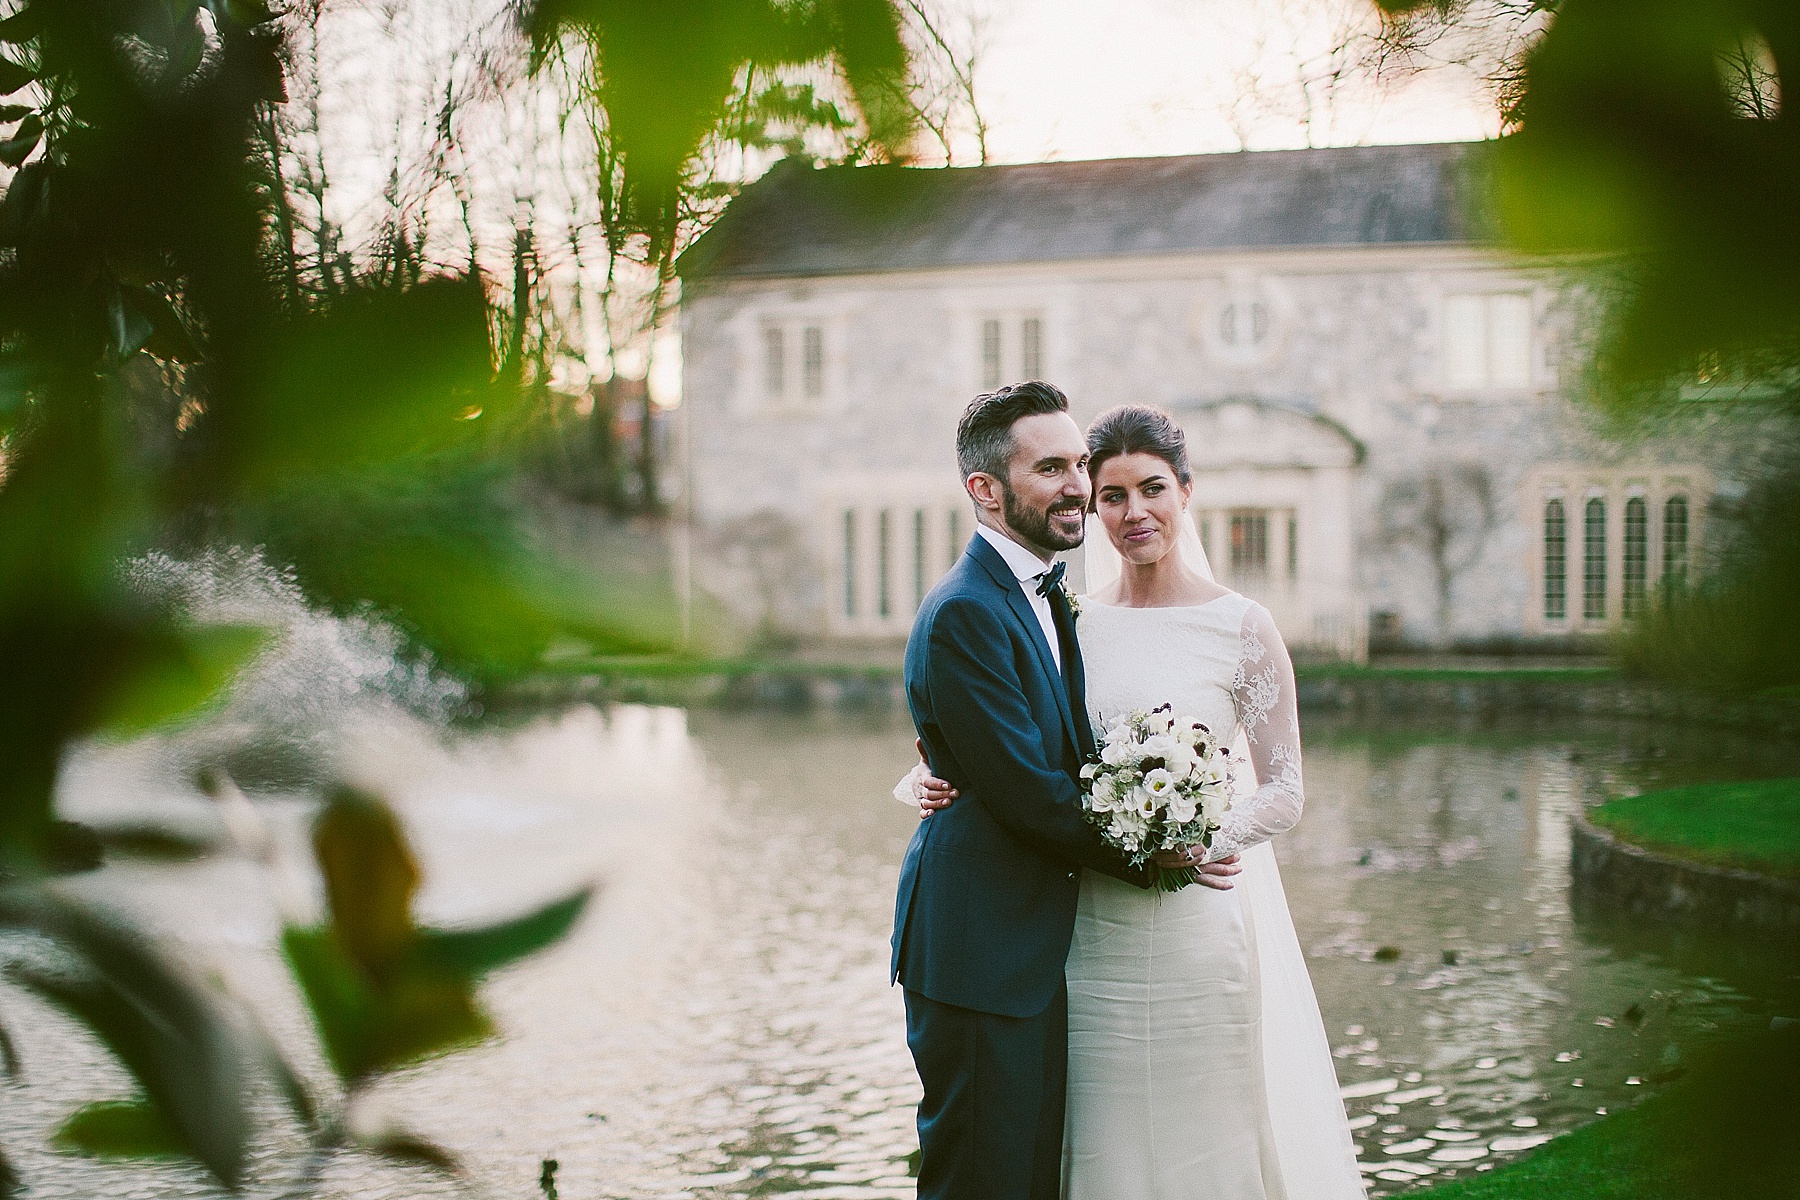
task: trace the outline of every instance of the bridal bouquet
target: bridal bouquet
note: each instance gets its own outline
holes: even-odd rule
[[[1099,742],[1098,760],[1082,767],[1084,811],[1106,841],[1126,854],[1134,866],[1142,866],[1156,851],[1194,844],[1209,845],[1232,801],[1233,761],[1228,748],[1202,722],[1175,714],[1167,703],[1148,712],[1134,711],[1108,721]],[[1175,892],[1196,880],[1193,868],[1158,870],[1157,888]]]

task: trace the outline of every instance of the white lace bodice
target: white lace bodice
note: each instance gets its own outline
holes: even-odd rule
[[[1292,828],[1300,818],[1304,802],[1296,696],[1291,660],[1271,617],[1264,607],[1234,592],[1202,605],[1167,608],[1122,608],[1082,597],[1077,629],[1086,671],[1088,705],[1096,727],[1120,712],[1171,704],[1178,713],[1191,714],[1231,740],[1242,730],[1255,776],[1254,792],[1240,791],[1207,853],[1210,860],[1226,857]]]

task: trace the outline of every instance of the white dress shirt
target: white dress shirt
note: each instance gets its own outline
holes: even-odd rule
[[[1037,554],[984,524],[977,523],[976,532],[997,550],[1017,578],[1035,614],[1058,672],[1062,669],[1059,642],[1049,601],[1037,591],[1039,581],[1051,568]]]

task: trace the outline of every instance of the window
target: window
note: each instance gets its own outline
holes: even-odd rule
[[[1271,315],[1267,305],[1259,301],[1234,301],[1224,304],[1219,313],[1219,333],[1221,341],[1228,347],[1257,347],[1267,340],[1271,326]]]
[[[1641,495],[1627,499],[1624,518],[1622,569],[1622,616],[1629,621],[1641,617],[1646,609],[1648,586],[1648,504]]]
[[[913,607],[915,612],[922,602],[927,588],[926,574],[927,530],[925,509],[914,509],[913,518]]]
[[[980,359],[979,382],[983,391],[990,391],[1013,382],[1041,378],[1045,371],[1044,324],[1042,317],[1013,314],[983,318],[980,323]]]
[[[780,400],[785,394],[785,332],[779,327],[770,327],[763,330],[764,348],[764,389],[766,396],[774,400]]]
[[[803,389],[806,399],[817,399],[825,394],[825,362],[823,329],[817,326],[808,326],[803,331]]]
[[[1606,505],[1603,499],[1596,497],[1588,499],[1585,507],[1584,526],[1584,576],[1583,615],[1586,620],[1604,620],[1606,616],[1607,554],[1606,533]]]
[[[890,616],[892,611],[890,576],[891,548],[891,510],[883,509],[878,512],[876,557],[877,579],[877,615],[884,618]]]
[[[1664,504],[1662,578],[1665,589],[1672,590],[1685,586],[1688,572],[1689,546],[1689,522],[1688,499],[1683,495],[1673,495]]]
[[[953,567],[965,548],[961,531],[961,507],[954,507],[948,512],[947,529],[948,533],[947,544],[947,560],[946,569]]]
[[[1449,295],[1445,308],[1446,382],[1451,389],[1522,389],[1531,386],[1532,317],[1530,296],[1520,293]]]
[[[804,323],[800,320],[770,321],[762,325],[760,332],[760,370],[762,401],[767,409],[777,411],[819,407],[830,391],[827,369],[827,327],[814,319],[815,323]]]
[[[1551,499],[1545,504],[1544,519],[1544,615],[1547,620],[1560,621],[1567,618],[1567,585],[1566,570],[1567,536],[1565,509],[1561,499]]]
[[[858,615],[857,579],[857,529],[856,514],[854,510],[846,510],[844,514],[843,543],[843,596],[844,614],[846,618],[853,619]]]
[[[1290,514],[1287,520],[1287,575],[1290,582],[1296,581],[1298,577],[1298,559],[1297,516]]]
[[[1000,387],[1002,373],[1001,322],[996,319],[989,319],[982,322],[982,388],[993,389]]]
[[[1230,568],[1234,577],[1265,575],[1268,568],[1268,519],[1265,511],[1240,511],[1231,514],[1229,520],[1229,540]]]

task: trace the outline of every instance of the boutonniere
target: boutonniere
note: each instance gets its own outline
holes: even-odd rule
[[[1081,606],[1075,594],[1071,593],[1066,593],[1066,600],[1071,616],[1071,620],[1078,620],[1082,611]]]

